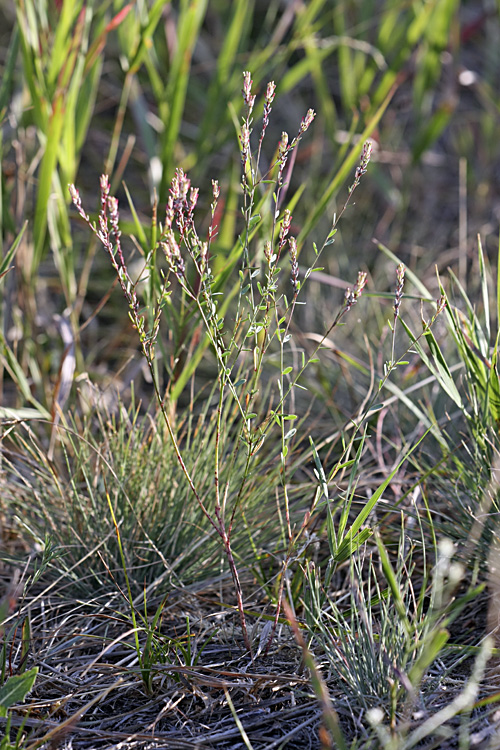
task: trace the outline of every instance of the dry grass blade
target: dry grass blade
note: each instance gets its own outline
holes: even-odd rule
[[[304,662],[310,672],[313,689],[320,703],[323,713],[323,721],[325,726],[329,731],[339,750],[347,750],[347,746],[340,726],[338,714],[333,707],[329,694],[327,686],[319,670],[311,653],[307,647],[292,610],[288,603],[284,599],[283,604],[283,608],[292,628],[294,636],[303,653]],[[325,739],[323,745],[326,747],[331,747],[331,740]]]

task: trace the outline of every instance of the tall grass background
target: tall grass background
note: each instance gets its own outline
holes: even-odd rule
[[[112,3],[18,1],[2,3],[0,112],[2,120],[1,238],[1,582],[0,719],[6,727],[2,747],[38,747],[49,742],[110,746],[135,733],[140,743],[158,732],[173,741],[189,741],[178,713],[169,725],[158,703],[162,689],[191,709],[189,746],[304,747],[313,725],[316,747],[497,747],[497,482],[500,387],[498,379],[498,212],[500,28],[496,3],[433,0],[424,3],[360,2],[263,3],[203,1]],[[189,222],[187,202],[172,204],[174,235],[170,236],[165,208],[180,182],[200,189]],[[209,692],[220,729],[207,735],[201,705]],[[245,690],[263,715],[246,711]],[[49,682],[56,665],[62,675],[59,689]]]

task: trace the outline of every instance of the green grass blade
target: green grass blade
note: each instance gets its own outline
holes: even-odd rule
[[[24,79],[29,90],[34,120],[36,124],[44,133],[47,129],[48,119],[47,97],[43,82],[42,63],[38,53],[42,44],[39,36],[35,13],[32,0],[26,0],[25,10],[24,14],[21,4],[17,4],[17,17],[23,63]]]
[[[169,106],[168,120],[162,142],[161,158],[163,171],[159,198],[161,203],[165,202],[176,159],[176,152],[175,148],[179,135],[186,98],[192,56],[194,48],[207,7],[207,0],[183,0],[178,23],[178,35],[176,51],[169,74],[169,78],[166,90],[165,99]]]
[[[342,506],[341,512],[338,524],[338,529],[337,538],[341,540],[344,538],[345,532],[354,494],[356,489],[357,479],[359,476],[359,467],[362,455],[365,447],[366,431],[364,431],[361,436],[349,477],[348,487],[345,494],[346,499]]]
[[[462,411],[464,408],[463,401],[457,388],[444,356],[434,336],[431,331],[427,331],[424,335],[425,339],[428,344],[431,351],[432,361],[428,356],[422,346],[420,339],[414,335],[403,319],[400,319],[401,324],[412,342],[413,347],[417,352],[422,361],[434,376],[444,390]]]
[[[15,383],[26,401],[32,404],[44,418],[51,420],[51,415],[32,395],[30,385],[21,367],[14,354],[3,338],[0,333],[0,344],[2,348],[2,356],[6,368],[9,372]]]
[[[498,357],[500,337],[500,331],[499,331],[492,356],[491,363],[491,367],[488,380],[488,408],[491,415],[497,426],[500,426],[500,378]]]
[[[47,134],[44,153],[40,169],[39,184],[35,213],[33,232],[35,240],[35,245],[31,271],[31,275],[35,274],[43,255],[47,226],[47,212],[52,190],[52,178],[57,165],[58,150],[64,123],[65,111],[62,93],[59,93],[54,101]]]
[[[408,450],[392,472],[377,489],[368,500],[354,521],[349,530],[339,545],[336,558],[339,559],[345,559],[345,555],[350,556],[354,550],[361,546],[357,537],[358,533],[379,500],[390,483],[401,467],[408,459],[428,434],[428,429],[421,438]],[[367,529],[362,531],[367,532],[372,533]]]
[[[240,719],[236,711],[228,690],[224,685],[224,691],[228,705],[232,714],[239,731],[244,744],[247,750],[253,750],[253,747]]]
[[[405,268],[405,276],[421,294],[423,299],[432,302],[434,301],[433,297],[431,293],[416,273],[409,268]],[[389,258],[397,265],[401,263],[401,259],[388,248],[380,242],[377,242],[377,247]]]
[[[485,335],[485,343],[484,354],[488,357],[489,349],[489,344],[491,336],[490,305],[489,301],[488,280],[488,275],[486,270],[484,254],[480,236],[478,236],[478,255],[480,276],[481,288],[481,293],[483,304],[484,323]]]
[[[307,220],[297,238],[297,242],[300,247],[326,211],[328,203],[344,181],[358,160],[363,149],[364,142],[372,133],[376,127],[387,107],[396,89],[392,89],[389,93],[374,115],[369,121],[360,137],[359,141],[352,147],[348,155],[338,171],[327,187]]]
[[[208,91],[206,110],[201,124],[198,142],[198,150],[201,158],[210,151],[213,133],[217,132],[222,118],[228,118],[227,107],[221,107],[221,101],[225,101],[233,95],[232,86],[232,78],[235,73],[241,78],[241,70],[234,70],[238,65],[238,52],[242,44],[242,40],[252,18],[254,7],[254,3],[247,0],[236,0],[232,5],[232,17],[219,54],[217,58],[217,70]]]
[[[137,49],[130,63],[130,73],[134,73],[138,71],[151,44],[153,34],[161,18],[165,5],[164,0],[155,0],[154,4],[148,12],[148,17],[146,25],[141,30],[139,42]]]
[[[440,627],[432,631],[431,635],[425,639],[424,645],[421,652],[408,673],[408,677],[415,688],[420,684],[425,673],[429,666],[434,663],[442,651],[449,639],[450,635],[449,631]]]
[[[425,125],[421,127],[418,134],[412,149],[413,161],[418,162],[425,151],[429,149],[436,141],[446,128],[453,114],[455,109],[454,105],[448,102],[444,102],[432,115]]]
[[[378,534],[376,534],[376,542],[384,575],[390,589],[393,603],[399,616],[400,620],[404,627],[407,637],[410,637],[412,628],[407,615],[407,607],[398,582],[397,577],[391,564],[386,548]]]
[[[498,242],[497,259],[497,269],[496,292],[496,321],[497,329],[500,330],[500,231],[499,234]]]
[[[23,237],[28,224],[27,220],[23,226],[21,230],[15,239],[11,246],[2,260],[0,264],[0,280],[7,274],[10,269],[10,265],[20,245],[21,241]]]
[[[0,707],[4,709],[8,708],[24,700],[27,694],[33,687],[38,671],[38,667],[35,667],[21,675],[16,675],[9,678],[4,685],[0,687]]]
[[[133,219],[135,231],[137,235],[139,242],[144,250],[146,250],[148,246],[148,241],[146,233],[137,213],[132,196],[131,195],[126,184],[122,184],[125,191]]]
[[[81,9],[83,4],[83,0],[78,0],[75,2],[72,0],[64,0],[59,15],[59,19],[51,51],[50,63],[47,73],[47,85],[49,90],[54,90],[58,82],[61,72],[65,69],[72,44],[71,28]]]
[[[15,26],[13,30],[7,53],[7,58],[2,73],[2,80],[0,86],[0,121],[3,120],[9,102],[13,94],[13,87],[15,79],[14,75],[19,48],[20,43],[18,26]]]

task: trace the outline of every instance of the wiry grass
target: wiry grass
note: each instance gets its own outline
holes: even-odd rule
[[[498,686],[497,485],[499,403],[498,346],[499,308],[487,235],[474,254],[467,252],[467,188],[473,196],[471,220],[491,210],[498,151],[496,21],[487,11],[473,21],[455,2],[331,4],[324,0],[293,6],[198,1],[106,6],[17,2],[6,25],[0,105],[4,163],[1,191],[1,416],[0,534],[5,595],[0,606],[0,721],[6,727],[1,749],[50,746],[295,747],[496,747]],[[460,205],[458,248],[445,253],[458,221],[446,212]],[[100,205],[96,207],[96,175],[104,170]],[[479,57],[474,35],[484,34]],[[428,205],[415,205],[418,189]],[[426,272],[437,261],[439,276]]]
[[[17,492],[11,492],[10,506],[30,529],[33,537],[43,542],[43,528],[49,528],[53,541],[65,549],[66,553],[58,563],[62,570],[72,571],[70,577],[84,593],[123,581],[114,527],[109,514],[108,497],[120,522],[120,533],[124,541],[136,594],[159,579],[172,585],[191,582],[198,577],[217,577],[220,564],[218,548],[200,510],[193,505],[172,451],[161,428],[151,416],[139,416],[137,409],[127,412],[123,407],[114,415],[91,412],[83,422],[72,425],[64,434],[67,445],[60,466],[49,471],[39,471],[30,483],[17,483]],[[212,468],[210,456],[214,449],[215,425],[206,413],[192,418],[179,432],[186,454],[192,457],[201,495],[213,500]],[[274,500],[269,495],[268,486],[257,476],[248,484],[246,510],[253,518],[254,543],[264,544],[265,518],[274,509]],[[17,457],[30,447],[19,439],[19,453],[6,453],[4,467],[11,483],[15,483]],[[92,564],[85,563],[86,574],[83,578],[77,563],[102,534],[101,544]],[[31,504],[34,490],[39,498],[36,508]],[[273,537],[271,533],[265,544],[272,544]],[[244,465],[238,465],[235,470],[243,471]],[[239,545],[244,541],[239,531]]]

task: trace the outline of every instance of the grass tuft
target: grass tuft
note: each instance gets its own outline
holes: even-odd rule
[[[0,293],[0,749],[187,747],[248,748],[492,748],[498,745],[498,428],[500,424],[498,246],[491,230],[498,172],[498,17],[449,0],[403,6],[388,0],[335,6],[323,0],[302,4],[183,1],[103,4],[17,0],[5,6],[1,86]]]

